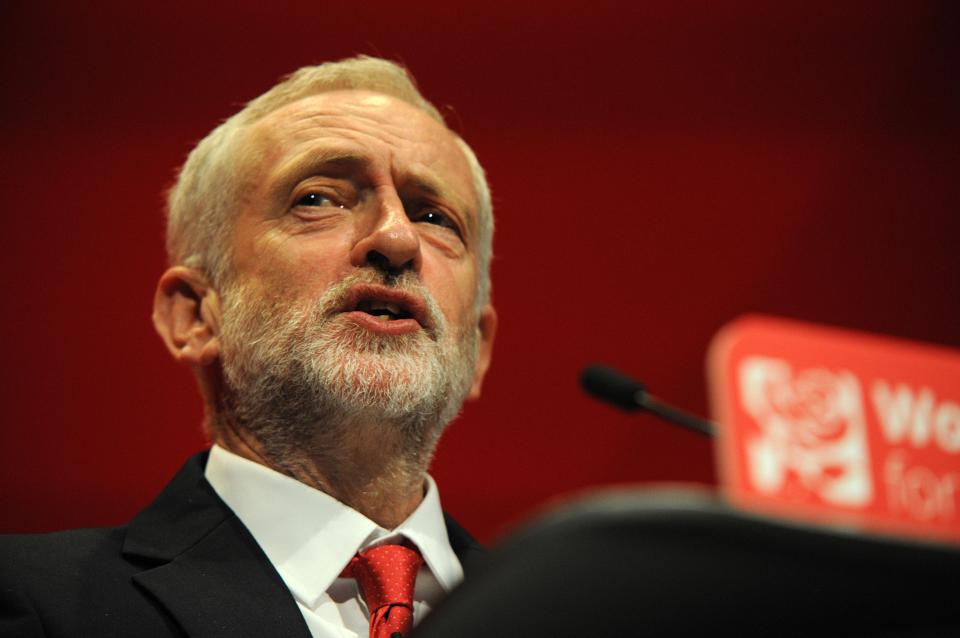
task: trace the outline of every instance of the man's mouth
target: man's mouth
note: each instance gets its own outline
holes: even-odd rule
[[[364,299],[357,303],[356,310],[362,312],[372,315],[382,321],[390,321],[400,319],[409,319],[414,317],[404,308],[397,304],[373,299]]]
[[[425,301],[419,296],[400,290],[377,284],[360,284],[350,288],[341,307],[341,313],[346,314],[362,326],[372,330],[399,334],[433,328]]]

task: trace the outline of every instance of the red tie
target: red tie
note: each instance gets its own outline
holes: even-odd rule
[[[413,597],[417,573],[424,561],[418,551],[399,545],[382,545],[361,552],[353,558],[344,570],[343,575],[355,578],[370,613],[370,638],[401,638],[409,632],[413,623]]]

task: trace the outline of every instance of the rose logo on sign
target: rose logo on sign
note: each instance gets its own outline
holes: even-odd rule
[[[758,357],[743,360],[739,370],[742,403],[759,426],[760,434],[746,442],[750,479],[758,490],[769,494],[781,490],[791,474],[797,477],[801,485],[827,502],[847,506],[864,506],[871,501],[873,493],[860,387],[856,377],[848,372],[833,373],[822,369],[809,369],[794,374],[787,361]]]

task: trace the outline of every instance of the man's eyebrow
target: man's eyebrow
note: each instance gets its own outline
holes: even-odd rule
[[[413,172],[404,176],[403,181],[405,185],[404,190],[417,192],[423,195],[451,202],[458,210],[465,214],[472,210],[471,205],[460,196],[441,178],[428,174]]]
[[[429,175],[420,173],[409,173],[403,176],[403,181],[405,185],[405,190],[418,192],[424,195],[437,198],[448,199],[453,198],[450,189],[446,188],[442,181]]]
[[[370,161],[361,154],[355,152],[335,149],[326,149],[298,156],[283,164],[277,170],[279,178],[272,189],[271,196],[275,198],[284,197],[286,192],[295,184],[308,176],[328,172],[338,175],[344,175],[367,165]]]

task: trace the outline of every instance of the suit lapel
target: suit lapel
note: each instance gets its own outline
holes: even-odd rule
[[[236,518],[225,521],[188,550],[169,563],[134,576],[134,581],[143,587],[166,607],[189,636],[199,638],[254,636],[309,636],[302,614],[272,566],[258,555],[259,548],[248,543]]]
[[[278,574],[244,526],[222,502],[203,477],[206,455],[199,455],[190,460],[155,501],[131,522],[122,551],[129,560],[145,565],[146,569],[133,577],[134,582],[145,590],[168,611],[188,635],[195,638],[254,636],[310,636],[300,611]]]
[[[451,548],[461,563],[466,578],[470,578],[485,567],[488,559],[486,550],[450,515],[444,512],[444,519]]]

